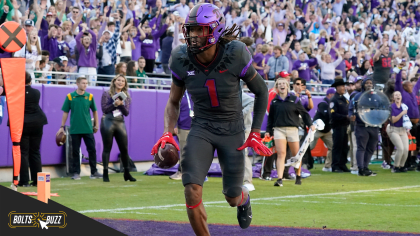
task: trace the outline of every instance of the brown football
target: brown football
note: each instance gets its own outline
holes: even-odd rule
[[[60,134],[56,135],[56,140],[55,138],[57,146],[61,146],[65,144],[66,140],[66,136],[65,133],[58,133]]]
[[[179,155],[178,151],[174,145],[167,143],[163,149],[159,147],[158,152],[158,153],[154,155],[154,160],[157,166],[161,168],[166,169],[170,168],[176,165],[177,164],[179,159]]]

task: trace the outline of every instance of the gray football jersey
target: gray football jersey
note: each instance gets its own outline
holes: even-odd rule
[[[219,44],[214,60],[209,65],[203,65],[196,59],[194,54],[188,52],[186,44],[180,45],[172,51],[170,63],[170,68],[173,74],[173,82],[180,87],[185,86],[192,98],[194,103],[194,114],[195,118],[213,121],[243,121],[240,80],[241,79],[248,83],[254,76],[249,68],[252,67],[252,57],[245,44],[236,40],[223,45]]]

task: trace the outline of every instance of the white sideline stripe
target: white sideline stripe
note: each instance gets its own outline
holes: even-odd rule
[[[388,204],[381,204],[373,203],[355,202],[340,202],[332,201],[334,202],[328,201],[329,202],[315,201],[300,201],[298,202],[307,203],[331,203],[335,204],[354,205],[361,205],[378,206],[397,207],[420,207],[420,205],[406,205]],[[252,203],[255,205],[283,205],[285,204],[273,203],[260,203],[256,202],[258,203]],[[285,202],[294,202],[296,201],[290,200],[278,200],[276,201]]]
[[[296,195],[291,195],[275,197],[260,198],[252,199],[253,202],[257,201],[272,200],[280,199],[299,198],[322,196],[341,195],[359,193],[379,192],[386,191],[391,191],[405,189],[420,188],[420,185],[416,185],[414,186],[408,186],[392,188],[383,189],[369,190],[361,190],[344,192],[340,192],[324,193],[318,194]],[[79,211],[80,214],[88,213],[109,212],[133,210],[153,209],[168,208],[185,206],[185,204],[173,204],[171,205],[150,206],[138,207],[123,208],[109,209],[101,209],[89,210]],[[217,204],[226,203],[226,201],[214,201],[212,202],[206,202],[205,205],[212,204]]]

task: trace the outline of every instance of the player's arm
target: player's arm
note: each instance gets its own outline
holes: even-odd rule
[[[251,128],[251,132],[260,132],[263,119],[264,119],[265,111],[268,104],[268,92],[267,87],[263,79],[259,73],[257,73],[254,67],[250,67],[248,71],[249,76],[247,79],[245,76],[244,80],[251,92],[253,92],[255,95],[253,120]]]
[[[176,83],[172,83],[169,98],[165,108],[164,119],[164,132],[167,132],[174,133],[174,129],[176,125],[179,116],[180,110],[180,103],[182,99],[183,95],[185,91],[185,86],[179,86],[174,84]]]

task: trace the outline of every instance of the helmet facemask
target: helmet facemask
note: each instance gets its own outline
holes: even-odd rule
[[[218,22],[210,22],[212,23],[204,24],[196,24],[198,23],[190,24],[184,24],[183,29],[184,36],[189,50],[190,51],[194,54],[197,54],[202,52],[208,49],[213,45],[217,43],[213,34],[214,29],[218,26]],[[191,33],[191,29],[194,29],[193,36],[189,33]]]

